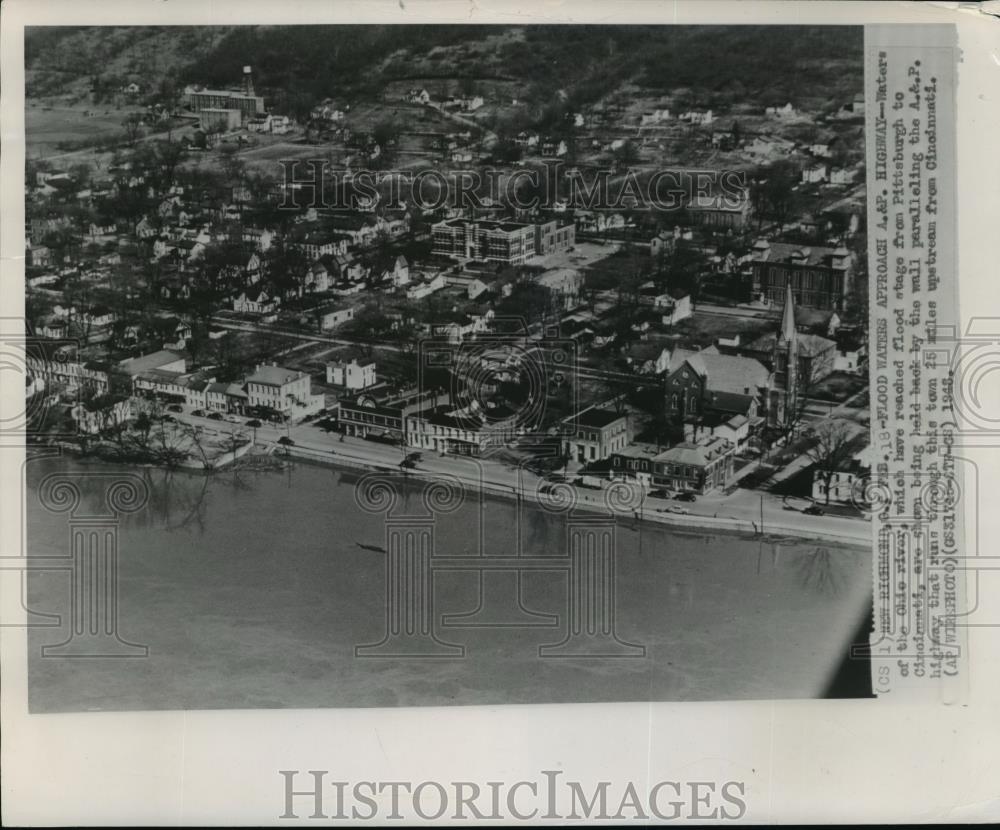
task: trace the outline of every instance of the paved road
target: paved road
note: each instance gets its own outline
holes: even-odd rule
[[[697,502],[684,505],[691,517],[733,519],[754,524],[759,530],[763,511],[763,532],[775,527],[796,529],[804,536],[828,534],[865,543],[871,540],[871,527],[868,522],[837,516],[808,516],[785,507],[780,497],[756,491],[738,489],[729,495],[715,493],[698,497]],[[267,424],[256,429],[246,426],[244,418],[239,425],[193,416],[188,412],[174,417],[224,435],[243,432],[259,446],[280,452],[279,439],[286,435],[295,442],[295,447],[313,451],[334,463],[338,460],[397,469],[405,454],[414,450],[379,443],[328,432],[312,424],[281,426]],[[482,481],[491,487],[535,494],[542,480],[530,471],[513,467],[490,458],[476,459],[440,455],[423,449],[416,471],[455,475],[468,480]],[[642,507],[644,516],[654,518],[669,505],[678,503],[656,498],[646,498]],[[603,493],[576,488],[578,501],[598,508],[605,502]]]

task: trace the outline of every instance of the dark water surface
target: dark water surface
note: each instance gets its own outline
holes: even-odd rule
[[[858,549],[798,540],[778,544],[709,531],[694,533],[619,521],[616,527],[616,631],[621,641],[645,646],[645,656],[627,659],[539,657],[539,647],[566,638],[569,576],[564,569],[522,572],[519,607],[514,573],[443,569],[433,573],[436,628],[439,639],[465,647],[464,656],[448,659],[358,658],[354,647],[381,641],[386,628],[386,515],[362,511],[355,500],[356,472],[306,465],[272,473],[228,472],[209,477],[183,472],[129,469],[60,458],[31,461],[27,468],[28,553],[36,556],[68,555],[70,515],[41,507],[38,486],[54,473],[75,480],[82,497],[76,514],[106,512],[105,492],[114,479],[143,479],[149,502],[137,512],[122,516],[119,529],[119,629],[123,639],[148,646],[148,657],[130,659],[41,657],[41,646],[66,641],[70,627],[33,629],[29,636],[29,696],[32,711],[257,708],[800,698],[822,696],[837,673],[860,622],[870,611],[871,557]],[[460,507],[433,522],[435,556],[559,556],[567,550],[567,517],[468,493]],[[69,618],[69,573],[40,571],[28,578],[29,609]],[[423,513],[420,487],[403,483],[394,515]],[[463,621],[451,617],[476,612],[483,583],[486,607]],[[460,625],[439,626],[441,614]]]

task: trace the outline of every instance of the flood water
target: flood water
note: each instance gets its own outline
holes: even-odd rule
[[[28,555],[68,556],[72,521],[107,512],[107,488],[117,480],[133,480],[149,497],[137,512],[122,514],[118,528],[118,631],[123,640],[148,647],[147,657],[70,659],[41,655],[41,647],[69,639],[70,579],[68,570],[31,572],[27,595],[31,612],[61,615],[62,625],[29,632],[29,700],[33,712],[120,710],[313,707],[803,698],[823,696],[845,658],[854,633],[871,609],[871,555],[865,550],[802,540],[771,542],[714,532],[675,531],[623,519],[614,524],[614,630],[627,656],[566,656],[566,650],[540,654],[538,649],[567,639],[573,573],[565,569],[568,526],[594,517],[548,513],[534,506],[468,493],[459,507],[433,518],[433,617],[436,638],[454,647],[443,658],[357,656],[356,647],[382,642],[386,632],[387,514],[361,511],[354,496],[359,472],[301,464],[279,472],[224,472],[212,475],[117,467],[67,458],[47,458],[27,464]],[[520,555],[541,568],[551,556],[552,569],[486,572],[447,567],[446,557]],[[401,481],[390,525],[426,525],[422,485]],[[56,477],[73,481],[81,496],[74,512],[54,512],[40,503],[39,490]]]

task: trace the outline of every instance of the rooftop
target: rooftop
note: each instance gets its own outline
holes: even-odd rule
[[[697,374],[708,377],[706,388],[710,391],[755,395],[758,387],[766,386],[770,373],[757,359],[720,354],[711,348],[697,352],[678,348],[672,352],[668,371],[673,372],[686,361]]]
[[[619,414],[614,411],[596,408],[592,408],[565,419],[564,423],[571,423],[579,427],[602,428],[618,420],[625,418],[625,414]]]
[[[656,456],[655,461],[696,466],[703,466],[720,456],[729,446],[729,442],[720,437],[714,437],[704,442],[695,443],[684,441]]]
[[[772,262],[791,262],[796,261],[806,265],[821,265],[833,268],[836,260],[849,258],[849,251],[845,248],[833,248],[822,246],[805,246],[788,243],[776,242],[770,242],[759,240],[753,247],[755,252],[759,255],[761,260]]]
[[[170,350],[160,350],[149,354],[123,361],[121,365],[126,373],[134,376],[151,370],[155,370],[178,361],[183,361],[185,357],[182,353]]]
[[[299,379],[305,377],[304,373],[283,367],[271,365],[267,366],[258,366],[255,372],[246,378],[246,383],[256,383],[276,386],[280,386]]]

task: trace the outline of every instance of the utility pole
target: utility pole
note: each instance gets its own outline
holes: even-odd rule
[[[762,493],[760,496],[760,513],[761,531],[762,536],[764,532],[764,521],[763,500],[764,498]]]

